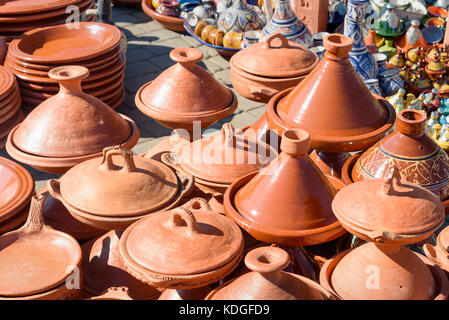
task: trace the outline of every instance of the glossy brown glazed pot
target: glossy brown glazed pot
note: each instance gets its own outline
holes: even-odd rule
[[[231,90],[216,80],[205,70],[195,64],[202,60],[202,53],[199,49],[182,47],[170,51],[170,58],[177,63],[164,71],[153,81],[142,86],[138,91],[135,98],[136,106],[145,114],[153,118],[165,126],[174,129],[183,129],[193,132],[193,121],[200,121],[202,128],[207,127],[219,120],[228,116],[233,113],[237,106],[237,98]]]
[[[132,223],[154,212],[175,207],[182,198],[192,191],[194,179],[191,175],[180,178],[167,166],[157,161],[133,157],[132,152],[120,146],[104,148],[103,156],[86,161],[72,168],[58,180],[49,180],[47,186],[51,195],[62,202],[75,219],[96,228],[107,230],[123,230]]]
[[[285,130],[292,128],[300,128],[308,131],[311,136],[311,148],[327,152],[346,152],[362,150],[367,148],[385,136],[392,129],[395,119],[395,112],[392,106],[381,97],[372,95],[352,66],[349,60],[349,53],[353,45],[352,39],[342,35],[332,34],[324,37],[325,56],[311,73],[299,84],[295,88],[282,91],[275,95],[268,103],[266,113],[269,128],[277,132],[280,137]]]
[[[330,241],[340,236],[345,232],[332,212],[331,204],[336,191],[332,184],[307,155],[309,148],[310,135],[305,131],[298,129],[292,129],[284,132],[281,142],[281,154],[259,173],[247,175],[233,183],[227,190],[224,196],[224,204],[226,215],[232,219],[256,239],[268,243],[274,243],[285,246],[291,246],[314,245]]]
[[[7,144],[7,152],[17,160],[48,172],[65,172],[67,168],[75,164],[99,155],[104,147],[117,144],[123,144],[131,149],[136,144],[139,137],[139,131],[132,120],[118,114],[105,104],[96,98],[83,93],[80,86],[82,79],[86,78],[89,73],[88,69],[78,66],[67,66],[52,69],[48,75],[60,83],[60,90],[58,94],[46,100],[33,110],[22,123],[9,134]]]
[[[431,269],[440,272],[432,263],[425,262],[425,258],[403,246],[424,240],[442,225],[444,218],[444,209],[437,196],[425,189],[404,179],[397,168],[393,167],[386,178],[362,181],[346,186],[336,196],[332,204],[333,211],[345,229],[363,239],[372,242],[342,253],[327,262],[323,267],[320,274],[320,282],[326,289],[330,286],[335,293],[344,299],[398,299],[402,300],[447,298],[449,283],[447,278],[434,275]]]
[[[155,288],[147,285],[130,275],[126,270],[120,258],[119,247],[119,242],[122,232],[113,230],[100,237],[89,241],[82,245],[83,260],[82,264],[83,276],[83,290],[85,294],[95,296],[100,295],[111,287],[122,287],[127,289],[127,293],[130,298],[137,300],[141,299],[150,300],[158,299],[160,292]]]
[[[402,175],[409,181],[417,184],[429,190],[438,196],[443,200],[449,197],[448,185],[449,181],[449,156],[438,145],[435,141],[426,134],[426,114],[417,110],[409,109],[398,112],[396,125],[397,129],[364,152],[355,163],[350,174],[351,180],[355,182],[368,179],[375,179],[383,177],[391,170],[392,166],[397,167]]]
[[[210,293],[205,300],[334,300],[333,295],[313,281],[305,277],[292,273],[282,271],[289,263],[289,256],[286,251],[275,247],[262,247],[251,250],[245,257],[245,264],[252,271],[221,285]]]
[[[231,69],[231,78],[234,89],[243,96],[251,100],[267,103],[272,96],[282,90],[294,87],[305,78],[318,63],[319,59],[316,54],[302,46],[293,42],[289,41],[280,33],[276,33],[268,37],[264,42],[249,46],[233,55],[230,61]]]
[[[441,231],[437,238],[437,242],[435,246],[428,244],[424,244],[423,249],[427,257],[437,264],[449,274],[449,227],[447,227]]]
[[[67,285],[71,277],[80,276],[79,269],[81,262],[81,249],[75,239],[65,233],[51,229],[44,224],[43,211],[45,196],[35,196],[32,200],[27,222],[18,230],[7,233],[0,237],[0,299],[66,299],[79,294],[82,282],[72,288]]]
[[[176,289],[193,289],[206,286],[223,278],[236,268],[243,254],[243,236],[237,225],[227,218],[221,215],[213,213],[205,200],[201,199],[192,199],[192,201],[185,205],[172,210],[153,214],[135,223],[125,230],[120,240],[120,253],[128,272],[138,279],[153,286]]]
[[[149,16],[154,19],[158,22],[165,28],[173,31],[180,32],[185,32],[183,25],[185,19],[170,16],[162,14],[158,12],[154,9],[152,5],[151,0],[142,0],[141,2],[142,10]]]

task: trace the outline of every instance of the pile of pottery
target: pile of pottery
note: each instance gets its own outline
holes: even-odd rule
[[[16,160],[29,165],[41,171],[61,174],[77,164],[101,155],[105,147],[120,144],[130,148],[137,144],[139,137],[139,131],[134,122],[129,118],[116,112],[100,100],[83,92],[81,86],[81,81],[87,78],[90,70],[81,66],[62,66],[50,70],[49,75],[60,87],[59,92],[38,105],[26,118],[9,133],[6,148],[8,153]]]
[[[4,37],[7,42],[9,42],[20,37],[23,33],[33,29],[47,26],[58,25],[68,22],[74,22],[73,18],[79,18],[87,9],[92,8],[94,4],[94,0],[48,0],[44,3],[39,1],[25,0],[18,0],[14,1],[3,1],[0,6],[0,35]]]
[[[0,235],[9,231],[21,225],[27,218],[29,209],[29,205],[34,189],[34,182],[30,174],[23,167],[12,161],[2,157],[0,157],[0,179],[2,182],[2,187],[0,201]]]
[[[52,68],[67,65],[79,65],[88,68],[90,72],[89,77],[83,82],[82,87],[85,92],[94,96],[101,100],[112,108],[117,108],[123,101],[125,96],[124,83],[125,56],[120,50],[120,45],[122,34],[118,28],[108,24],[88,22],[80,22],[79,27],[70,29],[63,25],[36,29],[26,32],[21,39],[14,40],[10,43],[8,53],[4,65],[15,74],[18,80],[23,101],[34,107],[58,92],[58,81],[49,77],[48,73]]]
[[[185,20],[179,17],[180,13],[179,2],[175,0],[164,0],[160,1],[142,0],[141,5],[143,10],[148,16],[157,21],[165,28],[171,30],[179,32],[183,32],[184,30],[183,24]]]
[[[0,66],[0,136],[0,150],[4,147],[6,143],[7,136],[14,127],[23,120],[23,114],[21,110],[21,104],[22,100],[20,94],[19,88],[16,80],[11,72],[2,66]]]

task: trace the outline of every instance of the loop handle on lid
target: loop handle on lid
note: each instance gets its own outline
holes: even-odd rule
[[[168,228],[173,229],[177,227],[187,227],[186,234],[187,236],[191,237],[195,234],[201,233],[201,229],[197,222],[195,217],[192,212],[192,211],[184,207],[178,207],[170,212],[170,217],[165,225]]]
[[[103,149],[103,159],[98,169],[104,171],[116,171],[112,160],[112,156],[116,155],[120,155],[124,158],[125,162],[123,166],[120,171],[125,173],[136,172],[136,167],[133,158],[133,152],[120,145],[121,146],[117,146],[107,147]]]
[[[190,199],[187,203],[185,203],[182,207],[188,210],[197,210],[212,211],[211,207],[207,201],[203,198],[198,197]]]
[[[235,143],[235,130],[232,124],[230,123],[224,123],[222,127],[222,136],[224,139],[224,143],[226,146],[233,147]]]
[[[289,48],[288,39],[283,35],[279,32],[278,32],[271,34],[265,41],[263,45],[265,49],[278,48]],[[277,39],[281,40],[281,46],[279,47],[273,47],[272,45],[272,41],[274,40]]]

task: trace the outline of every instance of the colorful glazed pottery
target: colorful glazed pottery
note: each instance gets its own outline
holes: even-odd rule
[[[150,17],[155,20],[159,23],[165,28],[171,30],[179,32],[184,32],[185,30],[183,26],[184,19],[174,16],[170,16],[162,14],[156,11],[153,5],[151,0],[142,0],[141,4],[143,12]]]
[[[263,43],[255,44],[235,54],[230,60],[231,70],[231,79],[234,89],[243,96],[253,101],[268,102],[272,96],[282,90],[296,86],[299,83],[312,71],[319,62],[317,55],[308,50],[304,47],[288,40],[279,33],[270,35]]]
[[[400,75],[400,69],[395,68],[393,69],[388,69],[379,74],[380,84],[381,89],[384,95],[387,96],[391,96],[397,93],[399,89],[404,88],[405,88],[405,84],[404,81]]]
[[[296,129],[285,131],[281,141],[281,154],[262,170],[257,173],[250,174],[234,182],[226,191],[224,198],[224,205],[226,214],[253,237],[259,241],[287,246],[293,246],[314,245],[330,241],[342,235],[344,232],[332,212],[331,205],[336,190],[328,179],[318,168],[308,156],[310,137],[305,130]]]
[[[243,255],[243,236],[238,226],[224,216],[211,212],[204,201],[192,200],[194,204],[152,214],[144,219],[135,223],[125,230],[120,240],[120,254],[128,272],[138,279],[145,283],[158,287],[178,289],[192,289],[205,286],[222,279],[236,268]]]
[[[412,20],[411,25],[408,31],[400,39],[396,44],[397,47],[404,52],[406,52],[411,49],[418,47],[427,48],[428,44],[426,40],[420,30],[420,24],[419,20]]]
[[[105,230],[123,230],[134,222],[153,212],[174,207],[187,194],[192,191],[194,179],[190,176],[180,178],[167,166],[157,161],[133,157],[132,152],[120,146],[105,148],[102,156],[81,163],[67,171],[59,180],[49,180],[47,186],[51,195],[63,203],[69,212],[78,220],[93,227]]]
[[[229,31],[244,32],[250,30],[256,30],[260,28],[260,19],[258,15],[251,6],[247,4],[246,0],[232,0],[232,5],[219,14],[217,21],[217,28],[225,33]]]
[[[157,12],[162,15],[174,17],[179,17],[181,11],[179,5],[178,1],[174,0],[161,0],[160,2],[159,0],[159,5],[156,9],[156,13]]]

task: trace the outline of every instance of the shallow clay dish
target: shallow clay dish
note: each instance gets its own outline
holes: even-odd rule
[[[5,15],[28,14],[38,12],[42,12],[49,11],[65,7],[76,3],[80,0],[46,0],[44,4],[40,1],[32,0],[17,0],[15,1],[4,1],[0,9],[0,15]]]
[[[213,213],[205,200],[192,199],[192,201],[181,207],[168,211],[155,213],[135,223],[125,230],[120,240],[120,253],[128,272],[138,279],[153,286],[177,289],[192,289],[204,286],[222,279],[236,268],[243,254],[243,236],[237,225],[227,218],[221,215]]]
[[[206,298],[206,300],[335,300],[334,296],[314,281],[302,276],[296,274],[283,271],[290,263],[290,259],[288,253],[281,248],[273,247],[260,247],[250,251],[245,257],[245,263],[250,272],[222,284],[211,292]]]
[[[336,192],[332,184],[308,156],[310,136],[306,131],[298,129],[284,131],[281,143],[281,152],[278,157],[258,173],[248,175],[234,182],[227,190],[224,196],[224,206],[226,214],[257,240],[287,246],[293,246],[314,245],[330,241],[344,234],[344,230],[332,212],[331,204]],[[332,180],[338,180],[335,176]]]
[[[185,30],[183,26],[184,20],[184,19],[161,14],[154,10],[151,1],[147,0],[142,0],[141,3],[142,8],[145,13],[152,18],[161,24],[164,28],[178,32],[184,32]]]
[[[81,249],[75,239],[65,233],[51,229],[44,224],[43,215],[44,196],[35,196],[32,200],[28,219],[24,226],[17,230],[7,233],[0,237],[0,297],[27,297],[54,289],[64,283],[69,276],[73,274],[73,268],[81,265]]]
[[[87,59],[94,58],[119,46],[121,37],[121,32],[117,27],[107,24],[94,22],[80,22],[78,29],[67,29],[65,25],[54,26],[35,29],[24,33],[21,39],[13,40],[12,53],[17,59],[37,63],[69,63]]]

